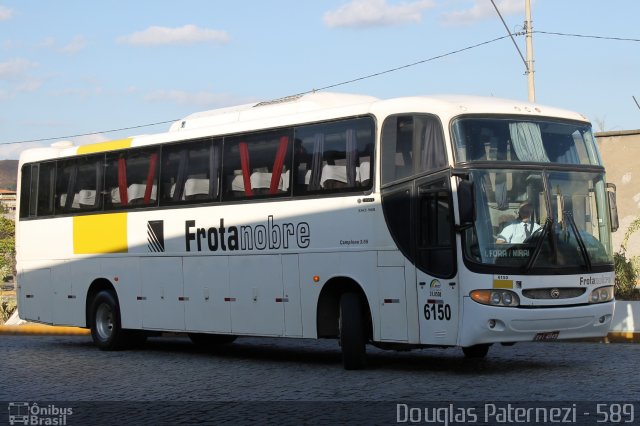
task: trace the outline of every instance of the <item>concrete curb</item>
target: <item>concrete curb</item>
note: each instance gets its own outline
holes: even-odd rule
[[[29,324],[25,325],[0,325],[0,335],[89,335],[91,330],[76,327],[64,326],[54,326],[35,324]]]
[[[610,343],[640,343],[640,333],[636,332],[628,331],[615,331],[609,333],[607,337]]]

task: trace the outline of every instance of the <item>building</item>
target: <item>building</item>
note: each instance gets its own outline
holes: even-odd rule
[[[17,206],[16,201],[16,191],[14,190],[0,189],[0,204],[5,210],[5,216],[11,219],[15,219],[16,207]]]
[[[630,224],[634,219],[640,217],[640,129],[636,130],[616,131],[594,133],[607,171],[607,182],[615,184],[617,191],[617,203],[620,226],[619,230],[613,234],[614,251],[619,251],[624,235]],[[640,255],[640,230],[630,238],[628,248],[628,257]]]

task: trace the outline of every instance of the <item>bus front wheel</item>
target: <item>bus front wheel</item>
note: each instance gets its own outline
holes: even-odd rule
[[[104,290],[97,293],[92,302],[90,313],[90,322],[91,335],[94,343],[102,350],[115,350],[120,349],[124,346],[126,338],[124,330],[121,327],[119,306],[113,294],[108,291]]]
[[[464,354],[466,358],[475,359],[480,359],[485,358],[487,354],[491,345],[492,344],[479,344],[471,346],[462,348]]]
[[[366,325],[364,317],[364,309],[363,302],[357,293],[344,293],[340,299],[339,324],[339,335],[342,352],[343,365],[346,370],[356,370],[365,368],[366,364]]]

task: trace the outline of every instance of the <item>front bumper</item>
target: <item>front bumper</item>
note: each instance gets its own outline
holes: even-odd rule
[[[473,301],[469,297],[465,297],[463,303],[463,316],[458,337],[458,344],[463,347],[486,343],[530,341],[548,338],[566,339],[600,337],[606,336],[610,328],[615,305],[614,301],[597,304],[552,308],[548,307],[531,309],[499,307],[483,305]]]

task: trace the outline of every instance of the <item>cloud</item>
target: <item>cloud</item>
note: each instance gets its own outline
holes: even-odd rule
[[[20,58],[16,58],[4,62],[0,62],[0,80],[19,80],[25,78],[29,70],[37,66],[37,64],[28,60]]]
[[[253,101],[253,99],[241,99],[232,95],[216,93],[205,91],[198,91],[192,92],[177,90],[159,90],[148,94],[144,99],[149,102],[172,102],[183,105],[189,105],[202,108],[209,108],[240,104]]]
[[[194,25],[187,25],[177,28],[173,28],[153,26],[143,31],[134,33],[130,35],[118,38],[118,43],[142,46],[181,45],[188,44],[203,43],[226,44],[230,39],[229,35],[224,31],[204,28],[200,28]]]
[[[0,100],[5,101],[14,98],[18,93],[33,92],[41,87],[43,80],[30,75],[30,71],[39,64],[20,58],[16,58],[4,62],[0,62],[0,83],[4,82],[7,87],[0,90]]]
[[[56,38],[52,37],[47,37],[38,42],[28,43],[12,40],[6,40],[2,43],[2,47],[6,50],[19,50],[23,51],[26,49],[47,50],[68,55],[74,55],[85,49],[87,45],[87,40],[85,36],[76,34],[70,42],[65,45],[61,46]]]
[[[463,10],[446,13],[443,16],[443,21],[445,25],[456,26],[463,26],[472,24],[479,21],[490,19],[498,18],[497,14],[494,7],[489,0],[473,0],[473,7]],[[503,17],[505,16],[517,14],[524,12],[524,1],[520,0],[496,0],[495,3]]]
[[[87,44],[87,41],[85,37],[81,35],[76,35],[71,41],[71,42],[59,49],[60,52],[65,54],[72,55],[76,54],[85,48]]]
[[[102,133],[97,133],[93,134],[81,136],[68,139],[75,145],[78,146],[108,141],[113,139]]]
[[[47,37],[40,42],[35,44],[36,49],[37,48],[48,49],[55,49],[57,42],[55,38],[53,37]]]
[[[28,77],[24,80],[18,84],[17,84],[15,88],[16,92],[21,92],[19,93],[28,92],[33,92],[37,90],[42,86],[43,82],[41,79]]]
[[[76,97],[82,99],[86,99],[91,97],[98,96],[105,94],[105,90],[100,84],[89,87],[66,87],[62,89],[51,92],[52,96],[65,97]]]
[[[0,143],[0,160],[11,159],[18,159],[21,152],[28,149],[46,147],[50,146],[50,142],[36,142],[32,143],[16,143],[14,144]]]
[[[0,5],[0,22],[10,20],[13,16],[13,11],[10,9],[6,7]]]
[[[22,151],[35,148],[49,147],[54,141],[40,141],[34,142],[12,143],[14,141],[5,141],[5,143],[0,143],[0,159],[18,159]],[[42,130],[49,132],[58,128],[63,124],[55,121],[47,121],[29,120],[27,121],[21,121],[17,123],[19,127],[37,131]],[[37,136],[31,139],[40,139]]]
[[[84,49],[87,45],[87,40],[85,36],[81,35],[76,35],[70,42],[63,46],[59,46],[58,40],[52,37],[48,37],[44,39],[40,42],[34,45],[36,48],[49,50],[60,53],[68,55],[74,55],[78,53]]]
[[[18,159],[22,151],[35,148],[46,148],[57,142],[61,142],[63,140],[49,140],[47,141],[33,142],[4,144],[0,143],[0,160],[9,159]],[[78,146],[102,142],[112,139],[101,133],[96,133],[96,134],[81,136],[68,139],[73,145]],[[33,122],[31,123],[23,123],[31,127],[50,128],[60,127],[63,123],[55,122]]]
[[[420,23],[422,16],[422,12],[426,9],[436,6],[433,0],[424,0],[400,3],[396,5],[387,4],[387,0],[354,0],[346,4],[336,10],[326,12],[323,17],[324,24],[330,27],[351,27],[355,28],[362,27],[388,26],[409,23]]]

